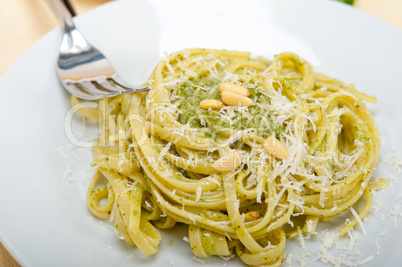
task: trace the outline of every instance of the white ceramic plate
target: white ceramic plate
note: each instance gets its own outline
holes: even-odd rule
[[[164,53],[186,48],[199,47],[252,51],[254,56],[262,55],[271,58],[277,53],[289,50],[297,53],[311,62],[316,70],[357,85],[361,91],[374,95],[378,98],[378,104],[370,106],[382,133],[383,145],[380,156],[396,159],[402,148],[400,134],[402,127],[401,108],[402,32],[394,27],[344,4],[326,0],[248,1],[157,1],[116,1],[97,8],[76,18],[77,25],[88,39],[107,55],[124,78],[135,84],[143,82]],[[80,136],[83,122],[77,117],[69,118],[69,97],[56,80],[55,63],[61,36],[60,29],[55,29],[41,39],[21,56],[2,78],[0,86],[0,240],[23,266],[136,266],[140,264],[148,266],[184,266],[195,263],[189,245],[182,240],[187,232],[178,230],[173,233],[164,231],[160,251],[152,257],[145,257],[134,247],[117,238],[107,222],[101,222],[92,216],[86,208],[85,193],[93,170],[89,167],[91,154],[88,148],[75,148],[81,163],[74,155],[70,128],[75,136]],[[398,266],[402,260],[401,213],[396,210],[401,201],[400,188],[396,181],[391,181],[391,187],[377,197],[368,221],[364,224],[368,234],[362,235],[359,225],[353,232],[359,238],[354,246],[362,255],[346,255],[343,248],[351,245],[349,238],[344,238],[338,247],[334,246],[328,250],[332,255],[345,256],[344,263],[363,263],[371,254],[374,258],[367,266]],[[303,250],[297,239],[287,242],[286,253],[292,253],[292,266],[309,261],[313,267],[322,265],[319,248],[321,240],[307,240]],[[384,164],[373,173],[375,177],[388,177],[399,170]],[[219,258],[205,260],[210,265],[242,266],[239,260],[224,261]],[[322,227],[334,232],[341,227],[345,217]],[[87,134],[95,138],[97,134],[95,125],[87,125]],[[64,149],[66,159],[55,149]],[[398,152],[391,156],[392,147]]]

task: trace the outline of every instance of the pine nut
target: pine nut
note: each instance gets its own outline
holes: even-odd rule
[[[253,105],[253,101],[249,98],[245,96],[234,93],[227,91],[223,91],[221,94],[222,99],[223,103],[224,103],[231,106],[248,106],[246,107]]]
[[[271,137],[268,137],[264,144],[264,149],[265,147],[266,152],[278,158],[287,159],[289,156],[289,154],[287,150],[281,142],[274,137],[273,136],[269,136]]]
[[[248,97],[250,94],[249,90],[242,86],[230,83],[221,83],[220,86],[220,92],[227,91],[241,95]]]
[[[200,102],[200,107],[204,109],[209,109],[209,108],[218,110],[222,108],[223,107],[223,103],[221,101],[213,99],[207,99]]]
[[[244,219],[245,222],[253,221],[256,220],[260,218],[259,212],[257,211],[249,211],[251,212],[246,213]]]
[[[215,161],[212,165],[213,168],[218,171],[231,171],[236,169],[241,165],[242,161],[242,156],[237,152],[229,152],[229,153],[219,159]]]

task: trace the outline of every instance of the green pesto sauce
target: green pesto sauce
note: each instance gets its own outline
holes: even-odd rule
[[[183,124],[188,124],[193,128],[204,129],[205,136],[213,138],[217,137],[217,132],[221,129],[243,130],[248,129],[254,129],[256,134],[261,137],[266,138],[273,133],[277,138],[282,130],[282,126],[276,125],[273,122],[274,115],[266,108],[270,103],[271,99],[267,96],[254,88],[247,88],[251,92],[249,97],[254,101],[253,105],[248,107],[248,111],[239,112],[235,110],[235,114],[232,118],[232,124],[222,116],[218,110],[203,110],[199,105],[202,100],[209,99],[214,99],[222,101],[219,86],[220,82],[216,80],[210,80],[200,79],[196,80],[190,80],[180,85],[175,94],[180,97],[181,101],[178,107],[181,112],[177,120]]]

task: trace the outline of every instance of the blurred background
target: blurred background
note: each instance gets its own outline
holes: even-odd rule
[[[54,28],[59,26],[58,21],[48,7],[44,0],[0,0],[0,78],[14,61],[28,48],[42,36]],[[343,2],[353,3],[354,8],[360,9],[392,24],[402,30],[402,0],[340,0]],[[77,14],[81,14],[88,10],[112,0],[69,0]],[[0,267],[10,267],[19,266],[5,248],[0,244]]]
[[[46,33],[60,24],[48,8],[44,0],[0,0],[0,78],[9,66],[30,46],[37,40]],[[402,0],[354,0],[353,6],[358,9],[365,11],[390,23],[402,29]],[[111,0],[69,0],[78,15],[86,11]],[[353,2],[350,0],[342,0],[345,2]]]

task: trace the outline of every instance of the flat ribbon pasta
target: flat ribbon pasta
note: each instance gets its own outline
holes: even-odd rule
[[[113,220],[119,234],[129,243],[135,245],[146,255],[156,254],[161,237],[157,229],[170,229],[180,222],[189,225],[189,239],[191,249],[196,257],[229,256],[234,253],[248,266],[279,266],[283,260],[286,239],[297,235],[314,233],[317,223],[329,221],[355,204],[364,195],[367,205],[359,213],[360,220],[366,216],[371,207],[372,199],[371,191],[386,185],[383,179],[371,184],[370,179],[377,160],[380,146],[379,132],[372,116],[363,101],[374,103],[376,98],[357,91],[353,86],[315,72],[309,63],[295,54],[288,52],[276,55],[273,62],[260,57],[252,59],[249,53],[206,49],[189,49],[172,54],[162,60],[154,70],[148,82],[152,89],[147,93],[138,93],[99,100],[97,109],[91,110],[73,96],[72,102],[83,116],[100,122],[100,135],[93,147],[94,163],[98,170],[89,186],[87,201],[89,209],[97,218]],[[219,85],[223,83],[242,86],[248,92],[249,106],[222,104],[220,108],[200,108],[202,100],[216,100],[225,102]],[[219,171],[215,166],[219,159],[235,151],[242,160],[233,168]],[[267,152],[267,138],[275,138],[287,152],[286,158]],[[357,224],[356,218],[339,230],[341,237]],[[106,186],[100,186],[100,176],[106,177]]]

